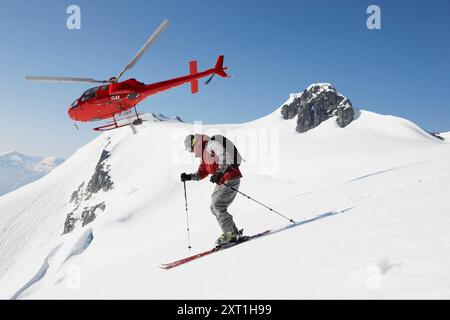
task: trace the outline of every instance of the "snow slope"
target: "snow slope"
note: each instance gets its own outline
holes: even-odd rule
[[[202,126],[160,119],[143,123],[136,135],[127,127],[103,134],[79,150],[70,158],[44,178],[0,198],[0,297],[6,299],[45,298],[450,298],[450,232],[450,144],[434,138],[409,121],[360,110],[357,119],[345,128],[340,128],[332,118],[306,133],[298,134],[295,130],[295,120],[282,120],[279,109],[266,117],[244,124]],[[246,161],[241,165],[244,176],[240,189],[297,221],[332,211],[336,214],[213,255],[169,271],[158,269],[159,262],[168,262],[210,247],[219,235],[217,223],[209,211],[210,192],[214,186],[207,180],[187,184],[192,251],[188,253],[183,191],[179,178],[181,171],[194,172],[198,163],[182,149],[184,136],[196,129],[212,135],[220,130],[235,142]],[[91,176],[104,149],[111,153],[107,163],[114,186],[111,191],[97,193],[95,201],[104,201],[106,207],[93,222],[61,236],[67,214],[72,210],[69,200],[80,184]],[[238,226],[250,234],[287,224],[282,218],[238,195],[230,209]]]
[[[30,156],[14,151],[9,151],[11,152],[0,153],[0,196],[17,189],[26,184],[41,178],[47,174],[64,161],[53,156],[49,157],[42,157]]]
[[[444,132],[439,134],[440,136],[447,140],[450,140],[450,131],[448,132]]]

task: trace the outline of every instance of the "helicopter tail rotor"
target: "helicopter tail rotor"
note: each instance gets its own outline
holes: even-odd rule
[[[206,85],[210,83],[216,74],[217,74],[222,77],[229,77],[229,75],[223,70],[226,70],[228,68],[223,66],[224,58],[223,54],[222,56],[221,54],[218,58],[214,68],[214,73],[209,77],[205,83]]]
[[[224,56],[222,55],[221,54],[218,58],[214,70],[215,68],[215,74],[217,74],[222,77],[228,77],[224,70],[228,69],[226,68],[228,67],[223,67]]]

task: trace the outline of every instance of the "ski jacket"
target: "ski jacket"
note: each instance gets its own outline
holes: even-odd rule
[[[234,179],[242,177],[242,175],[237,165],[232,165],[233,161],[233,155],[230,155],[220,142],[211,139],[205,135],[196,134],[193,150],[196,158],[201,158],[201,162],[197,172],[193,176],[193,180],[200,180],[206,177],[210,174],[214,174],[218,172],[224,173],[220,181],[222,183]]]

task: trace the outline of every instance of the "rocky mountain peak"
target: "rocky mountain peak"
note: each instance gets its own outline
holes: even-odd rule
[[[296,130],[300,133],[305,132],[317,126],[324,121],[332,117],[336,117],[336,122],[343,128],[353,121],[355,112],[350,100],[346,97],[337,92],[334,86],[329,83],[316,83],[312,84],[301,93],[291,94],[291,102],[282,106],[281,111],[283,119],[292,119],[297,117],[297,125]]]

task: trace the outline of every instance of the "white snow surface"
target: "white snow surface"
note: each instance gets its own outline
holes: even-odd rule
[[[450,140],[450,131],[448,132],[439,133],[440,136],[447,140]]]
[[[0,299],[55,298],[148,298],[152,299],[237,298],[450,298],[450,165],[450,143],[434,138],[406,119],[361,111],[349,126],[340,129],[334,117],[302,135],[295,131],[295,120],[282,120],[279,109],[266,117],[245,124],[204,126],[203,131],[211,134],[219,130],[233,140],[246,160],[241,167],[244,177],[239,189],[297,221],[332,211],[338,213],[209,256],[171,270],[163,270],[158,267],[160,262],[168,262],[211,248],[220,231],[215,219],[209,211],[210,194],[213,188],[208,179],[187,183],[190,231],[192,250],[188,252],[183,187],[179,179],[180,172],[195,172],[198,162],[183,150],[184,136],[199,127],[177,121],[148,121],[137,127],[137,135],[126,127],[102,134],[85,146],[45,177],[0,198]],[[112,190],[95,195],[105,201],[106,209],[91,223],[62,236],[65,219],[71,208],[70,197],[82,182],[90,179],[104,147],[112,154],[107,160],[114,185]],[[287,221],[238,194],[230,209],[238,226],[248,234],[286,225]]]

